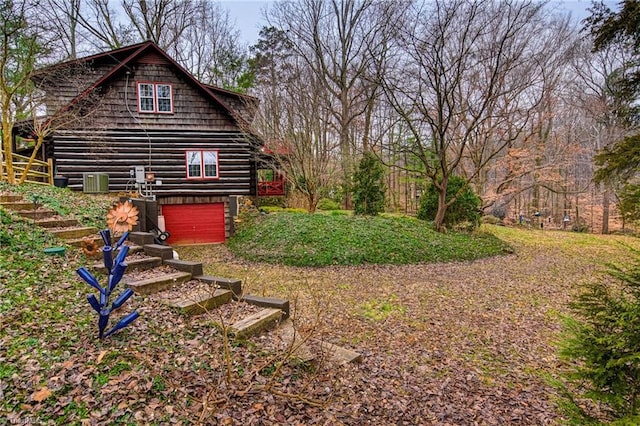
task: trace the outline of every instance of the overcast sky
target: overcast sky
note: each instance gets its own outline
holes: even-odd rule
[[[275,1],[271,0],[220,0],[221,5],[228,10],[232,21],[235,21],[236,26],[241,32],[242,38],[247,45],[251,45],[257,43],[259,31],[266,23],[262,16],[262,10],[266,8]],[[591,0],[549,0],[549,6],[556,9],[561,12],[570,12],[575,20],[580,21],[589,15],[587,10],[591,4]],[[607,0],[604,2],[614,9],[620,0]]]

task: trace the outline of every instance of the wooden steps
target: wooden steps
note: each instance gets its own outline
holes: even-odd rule
[[[173,259],[173,249],[167,246],[155,244],[151,233],[132,232],[129,239],[131,243],[129,253],[144,251],[146,258],[125,260],[128,264],[122,283],[139,295],[150,295],[174,288],[187,281],[196,280],[211,285],[210,288],[184,297],[163,298],[159,295],[158,300],[185,315],[196,315],[208,312],[233,300],[261,307],[261,310],[233,323],[229,328],[229,334],[237,339],[246,339],[284,323],[282,334],[294,349],[294,356],[305,362],[313,361],[320,353],[326,358],[338,363],[359,362],[362,358],[361,354],[325,341],[318,340],[302,341],[300,336],[296,334],[289,319],[290,311],[288,300],[250,295],[242,295],[242,280],[204,275],[201,263]],[[22,216],[34,220],[36,224],[61,239],[65,240],[66,244],[79,247],[86,239],[91,239],[101,247],[103,243],[96,227],[82,227],[76,219],[66,218],[52,218],[57,212],[40,208],[33,210],[33,203],[23,202],[20,195],[0,195],[0,204]],[[163,265],[171,266],[176,272],[163,273],[157,276],[136,281],[127,274],[132,271],[150,271]],[[94,269],[105,270],[102,262],[93,265]]]
[[[339,364],[359,362],[363,361],[362,360],[362,355],[359,353],[354,351],[322,340],[314,339],[313,342],[319,346],[322,353],[326,355],[330,360]]]
[[[41,227],[48,228],[79,227],[80,225],[77,219],[60,219],[44,218],[46,219],[37,220],[35,223],[36,225]]]
[[[39,204],[35,204],[32,202],[28,202],[21,199],[18,201],[2,202],[1,204],[5,209],[15,211],[17,212],[22,211],[31,211],[36,210],[42,206]]]
[[[280,309],[266,308],[241,320],[233,324],[230,328],[229,332],[234,338],[242,339],[250,337],[274,326],[282,320],[282,312]]]
[[[5,203],[17,202],[23,200],[23,196],[19,195],[7,194],[4,194],[0,195],[0,205],[4,204]]]
[[[285,351],[289,351],[293,357],[302,362],[314,362],[320,358],[324,359],[338,365],[349,363],[357,363],[362,361],[362,355],[355,351],[319,339],[309,338],[304,338],[295,330],[292,320],[288,319],[283,321],[280,327],[280,335],[286,346]]]
[[[186,315],[195,315],[204,313],[216,308],[232,300],[232,293],[230,290],[220,289],[215,289],[212,294],[210,291],[204,291],[194,296],[177,300],[166,301],[160,300],[162,302]]]
[[[127,272],[134,271],[141,271],[150,270],[160,266],[163,264],[161,257],[146,257],[148,258],[135,259],[131,260],[125,259],[125,261],[128,265],[126,270]],[[107,272],[103,262],[93,264],[93,268],[98,271],[105,273]]]
[[[17,214],[23,217],[34,220],[38,220],[52,217],[57,214],[55,211],[46,209],[38,209],[36,210],[24,210],[16,211]]]
[[[129,281],[126,276],[126,272],[123,282],[137,294],[146,295],[152,294],[169,289],[176,285],[191,280],[191,273],[181,272],[170,273],[157,277],[136,281]]]
[[[81,226],[77,227],[72,227],[56,229],[51,229],[47,231],[61,239],[66,240],[80,239],[81,238],[96,234],[98,231],[98,229],[94,227],[83,227]]]

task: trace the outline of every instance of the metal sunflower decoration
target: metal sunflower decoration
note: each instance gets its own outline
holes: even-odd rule
[[[84,237],[81,242],[81,247],[83,252],[85,256],[92,258],[98,257],[102,253],[99,246],[94,239],[89,237]]]
[[[107,214],[107,227],[115,234],[122,234],[132,230],[133,226],[137,224],[139,212],[137,207],[133,205],[129,200],[124,202],[120,202],[113,207]]]

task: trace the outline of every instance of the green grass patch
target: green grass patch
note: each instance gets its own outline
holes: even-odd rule
[[[317,214],[294,214],[284,212],[261,217],[252,225],[246,226],[228,241],[228,246],[236,255],[251,260],[298,266],[354,265],[363,264],[407,264],[427,262],[442,262],[471,260],[501,254],[512,251],[508,245],[493,235],[481,232],[471,234],[454,232],[443,234],[435,232],[426,222],[408,217],[391,217],[387,216],[369,217]]]
[[[390,297],[384,300],[370,300],[360,305],[360,312],[365,317],[375,321],[382,321],[393,315],[404,315],[406,312],[406,307],[400,304],[396,295],[391,295]]]

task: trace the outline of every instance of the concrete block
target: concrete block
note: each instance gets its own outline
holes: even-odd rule
[[[156,244],[150,243],[152,244],[146,244],[142,247],[146,255],[154,257],[160,257],[163,261],[172,260],[173,258],[173,251],[172,247]]]
[[[261,307],[265,307],[279,309],[283,312],[283,319],[289,318],[290,310],[289,301],[283,299],[268,297],[263,297],[252,295],[245,295],[242,300],[247,303],[257,306]]]
[[[146,232],[130,232],[128,239],[132,242],[138,245],[143,246],[147,244],[154,244],[154,237],[152,233]]]
[[[193,278],[201,281],[217,285],[220,288],[227,289],[232,291],[234,300],[239,300],[242,296],[242,281],[238,279],[218,277],[205,275],[201,275],[199,276],[194,276]]]

